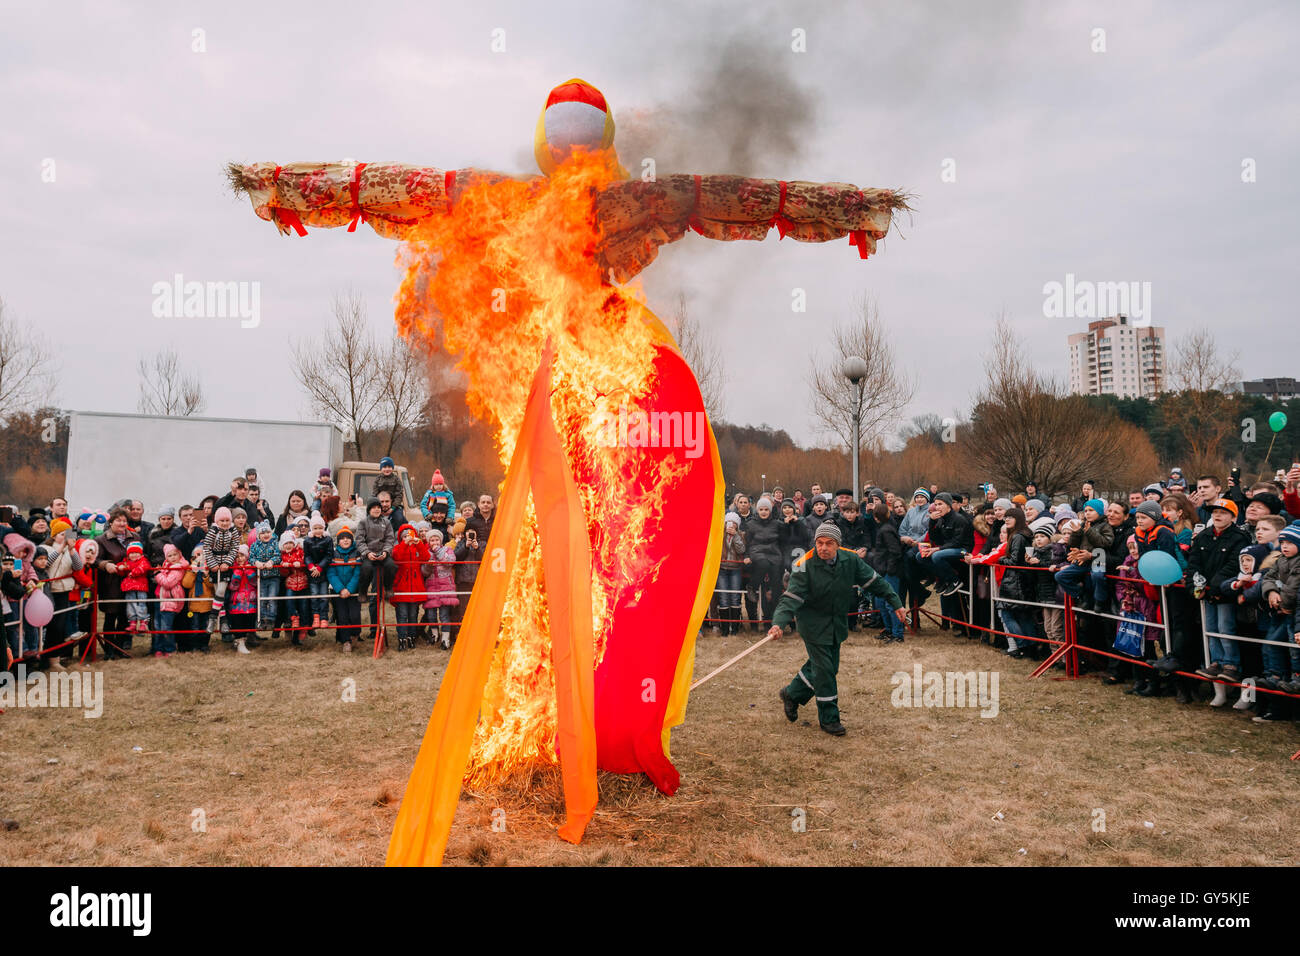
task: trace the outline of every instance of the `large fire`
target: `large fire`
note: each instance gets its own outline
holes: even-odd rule
[[[507,465],[514,451],[533,374],[545,349],[553,349],[551,411],[582,497],[592,551],[593,628],[597,663],[602,657],[615,605],[634,603],[657,571],[643,544],[654,535],[675,482],[687,469],[679,457],[654,457],[609,440],[608,422],[636,407],[652,385],[656,344],[636,296],[606,283],[592,257],[598,240],[594,211],[595,192],[617,175],[605,154],[578,152],[565,161],[549,179],[477,181],[458,197],[453,214],[424,220],[410,235],[398,258],[406,272],[397,299],[396,319],[402,332],[461,356],[457,367],[466,374],[470,408],[493,425],[500,460]],[[538,763],[554,763],[557,719],[541,555],[530,506],[508,594],[466,779],[473,784],[487,783]]]

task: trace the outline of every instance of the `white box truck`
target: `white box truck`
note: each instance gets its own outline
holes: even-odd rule
[[[308,495],[321,467],[330,467],[345,505],[352,493],[368,498],[379,464],[343,460],[343,435],[337,427],[329,423],[268,421],[72,411],[70,415],[65,492],[71,510],[103,510],[122,497],[143,501],[146,519],[153,521],[162,505],[197,504],[206,494],[226,495],[232,479],[251,467],[256,467],[263,496],[275,513],[280,513],[291,490],[300,489]],[[406,470],[399,467],[408,515],[418,516],[419,498],[413,498]]]

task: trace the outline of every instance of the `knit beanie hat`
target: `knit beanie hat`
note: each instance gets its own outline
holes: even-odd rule
[[[381,468],[384,467],[395,467],[394,460],[390,457],[386,456],[381,459],[379,463]]]
[[[296,538],[292,530],[286,530],[281,536],[279,540],[279,546],[280,550],[291,549],[296,546]]]
[[[312,514],[309,525],[312,530],[319,528],[324,529],[326,526],[326,522],[319,512],[315,512]]]
[[[1030,529],[1033,534],[1043,533],[1050,537],[1055,533],[1056,529],[1052,519],[1048,517],[1041,517],[1034,520],[1030,525]]]
[[[818,526],[815,533],[815,539],[825,537],[832,538],[838,545],[842,540],[841,531],[837,525],[829,521]]]
[[[953,498],[948,492],[940,492],[935,496],[934,500],[943,502],[951,508],[953,505]]]
[[[132,552],[136,552],[143,554],[144,549],[142,544],[137,540],[129,543],[126,550],[129,556]]]
[[[422,535],[423,534],[433,530],[432,524],[430,522],[421,520],[414,525],[416,531]]]
[[[342,537],[346,537],[350,540],[355,540],[354,534],[346,524],[340,527],[335,536],[336,545]]]
[[[1279,534],[1279,539],[1291,541],[1300,548],[1300,523],[1293,523],[1282,530]]]
[[[249,547],[245,544],[240,544],[236,549],[239,554],[244,557],[247,558],[249,554]]]
[[[764,494],[755,505],[756,509],[766,506],[769,510],[772,509],[774,504],[771,498]]]
[[[928,504],[932,499],[930,492],[925,488],[917,488],[912,497],[913,502],[917,496],[923,496]]]
[[[1022,494],[1017,494],[1010,500],[1016,505],[1022,505],[1026,503],[1028,499],[1026,495]]]
[[[264,520],[259,522],[255,525],[254,530],[259,535],[264,532],[270,532],[273,530],[271,525],[268,521]]]
[[[1023,507],[1034,507],[1040,514],[1044,512],[1048,511],[1048,505],[1041,499],[1036,498],[1034,499],[1029,499]]]
[[[175,518],[176,516],[176,508],[171,505],[165,505],[158,511],[158,516],[161,517],[165,515]]]
[[[995,508],[1009,509],[1013,507],[1013,502],[1007,498],[997,498],[994,503]]]
[[[1147,501],[1138,505],[1135,510],[1136,514],[1144,514],[1158,522],[1163,517],[1163,513],[1159,503],[1152,501]]]
[[[443,532],[439,529],[430,527],[428,530],[428,534],[432,537],[436,537],[439,544],[444,540]]]
[[[1106,504],[1102,499],[1096,498],[1087,500],[1085,507],[1090,507],[1094,509],[1099,516],[1104,516],[1105,512]]]
[[[728,512],[724,518],[724,526],[728,524],[733,524],[739,527],[741,520],[739,515],[734,512]]]
[[[233,516],[232,513],[228,507],[223,506],[223,507],[218,508],[214,514],[214,520],[218,521],[222,519],[223,517],[229,520],[233,520]]]
[[[166,543],[163,548],[164,557],[166,561],[170,561],[174,560],[180,556],[180,551],[174,544]]]
[[[331,469],[327,467],[323,467],[318,471],[319,478],[327,480],[331,479]]]
[[[1063,505],[1053,514],[1053,520],[1058,527],[1062,521],[1075,519],[1079,516],[1067,505]],[[1156,509],[1159,513],[1159,507],[1157,504]]]
[[[446,484],[440,469],[435,469],[431,478],[431,486],[438,484]]]
[[[72,526],[64,518],[58,518],[50,525],[51,536],[57,535],[61,532],[71,530]]]

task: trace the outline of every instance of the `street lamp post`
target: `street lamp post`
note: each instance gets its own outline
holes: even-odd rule
[[[766,478],[765,474],[761,474],[762,482],[762,494],[766,494]]]
[[[851,356],[845,359],[841,372],[857,390],[856,400],[853,409],[852,489],[855,501],[860,495],[859,478],[860,431],[861,422],[862,399],[868,367],[866,361],[858,356]]]

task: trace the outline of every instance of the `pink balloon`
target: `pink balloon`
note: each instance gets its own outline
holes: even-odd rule
[[[52,620],[54,609],[51,599],[41,590],[36,590],[29,595],[25,602],[24,616],[27,622],[35,627],[44,627]]]

